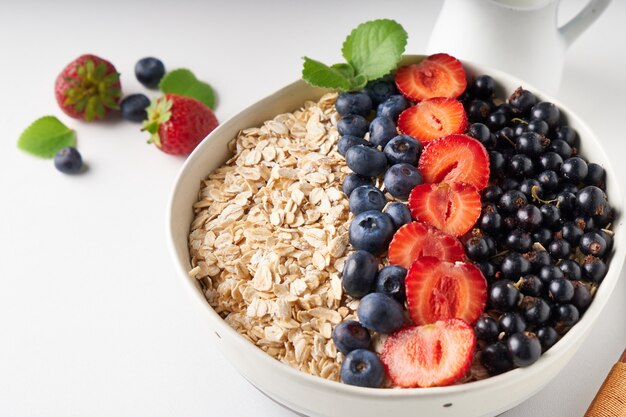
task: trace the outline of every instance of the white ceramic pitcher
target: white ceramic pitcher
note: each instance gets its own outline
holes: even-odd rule
[[[553,95],[557,92],[560,82],[566,51],[569,45],[593,23],[607,7],[611,0],[592,0],[573,18],[561,27],[557,27],[557,15],[559,0],[445,0],[444,4],[429,40],[428,53],[446,52],[452,55],[506,71]]]

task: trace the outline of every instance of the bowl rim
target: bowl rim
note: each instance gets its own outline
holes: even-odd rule
[[[307,84],[301,79],[290,83],[241,110],[219,126],[202,141],[185,161],[178,174],[171,189],[167,205],[166,228],[168,250],[187,289],[193,293],[195,298],[215,323],[224,332],[246,352],[269,366],[277,366],[284,372],[297,380],[317,385],[322,389],[356,396],[381,398],[412,397],[438,397],[517,384],[548,368],[566,354],[567,350],[589,332],[592,324],[604,308],[619,279],[624,262],[626,246],[626,233],[622,233],[614,242],[613,251],[610,257],[610,268],[594,297],[594,302],[600,294],[604,299],[602,303],[592,302],[579,321],[553,346],[532,365],[524,368],[517,368],[499,375],[491,376],[481,380],[440,387],[387,389],[359,387],[333,381],[298,370],[273,358],[246,339],[223,320],[210,305],[202,293],[194,284],[184,264],[177,256],[174,228],[176,220],[173,215],[177,190],[184,179],[189,168],[211,144],[212,138],[216,136],[239,116],[250,111],[254,107],[265,101],[271,100],[273,96],[287,89],[301,87]],[[466,71],[478,74],[488,74],[496,80],[505,80],[509,83],[516,84],[534,93],[543,101],[552,102],[564,113],[569,121],[574,120],[587,134],[584,140],[595,146],[604,159],[603,167],[611,181],[617,180],[612,164],[596,135],[582,119],[568,107],[555,98],[532,85],[506,72],[467,60],[461,60]],[[622,187],[615,187],[610,197],[611,205],[615,209],[623,206]],[[404,55],[400,65],[421,60],[428,55]],[[621,215],[617,225],[622,225]],[[615,278],[607,280],[608,275]]]

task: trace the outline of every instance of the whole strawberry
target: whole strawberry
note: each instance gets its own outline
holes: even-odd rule
[[[109,111],[119,109],[119,102],[121,95],[121,86],[118,73],[113,65],[108,61],[94,55],[85,54],[79,57],[68,64],[57,77],[55,84],[55,94],[57,102],[63,111],[68,115],[75,118],[91,121],[104,118]]]
[[[217,127],[218,121],[210,108],[201,102],[195,99],[174,94],[167,94],[152,102],[147,111],[149,119],[145,121],[142,129],[152,134],[147,143],[155,143],[158,148],[166,153],[176,155],[187,155],[212,131]]]

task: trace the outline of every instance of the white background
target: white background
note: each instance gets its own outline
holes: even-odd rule
[[[219,91],[218,119],[223,120],[299,76],[302,56],[307,55],[329,63],[340,61],[340,45],[349,31],[362,21],[384,17],[397,19],[410,33],[407,53],[422,53],[441,4],[437,1],[242,1],[103,1],[96,3],[69,0],[0,2],[0,416],[258,416],[285,417],[295,415],[261,395],[238,375],[209,342],[205,324],[175,272],[165,245],[165,209],[170,189],[184,159],[165,155],[146,143],[146,136],[137,125],[119,120],[87,125],[62,115],[54,100],[53,85],[56,75],[70,60],[87,51],[110,59],[120,72],[125,94],[145,91],[132,76],[135,61],[150,54],[161,58],[168,68],[188,67]],[[603,142],[621,179],[625,178],[626,46],[626,1],[616,0],[592,28],[573,45],[568,54],[562,87],[557,96],[586,121]],[[626,280],[623,276],[595,329],[566,369],[540,393],[504,416],[581,416],[616,358],[626,346]],[[51,161],[38,159],[15,149],[16,138],[30,122],[45,114],[54,114],[77,131],[80,150],[90,170],[84,175],[69,177],[56,172]],[[561,19],[574,14],[584,2],[580,0],[563,0]]]

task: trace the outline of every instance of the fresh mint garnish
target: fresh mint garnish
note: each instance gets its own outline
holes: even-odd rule
[[[332,88],[342,91],[352,91],[362,89],[367,82],[380,78],[394,70],[400,60],[406,46],[408,35],[401,25],[392,20],[386,19],[365,22],[361,24],[350,33],[344,42],[342,49],[342,53],[347,62],[329,66],[304,56],[302,78],[311,85],[328,88]]]
[[[27,128],[23,131],[18,140],[17,145],[19,149],[43,158],[51,158],[55,156],[58,151],[67,146],[76,147],[76,136],[74,131],[66,126],[54,116],[45,116],[36,120]]]
[[[163,93],[167,93],[176,94],[197,99],[205,104],[213,110],[215,107],[215,94],[213,88],[208,84],[197,79],[195,75],[188,69],[176,69],[167,73],[160,82],[159,87]]]

